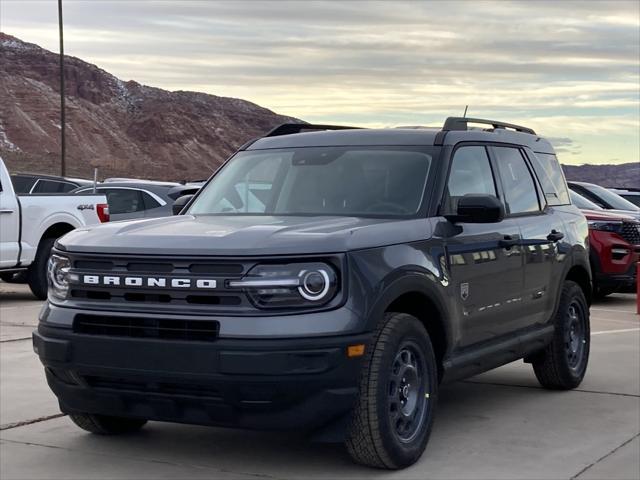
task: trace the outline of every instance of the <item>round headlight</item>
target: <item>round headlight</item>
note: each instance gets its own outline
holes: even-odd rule
[[[57,254],[52,254],[48,264],[48,273],[49,293],[54,297],[58,299],[66,299],[69,289],[69,271],[71,267],[71,263],[69,259]]]
[[[257,264],[241,279],[228,281],[226,285],[232,289],[243,289],[247,294],[251,302],[258,308],[273,308],[318,307],[326,304],[334,298],[339,290],[339,279],[336,271],[330,264],[322,262],[315,262],[283,264]]]
[[[305,271],[300,272],[301,285],[298,288],[300,295],[307,300],[312,301],[317,301],[323,299],[329,291],[330,283],[330,279],[327,271],[320,269],[319,270]]]

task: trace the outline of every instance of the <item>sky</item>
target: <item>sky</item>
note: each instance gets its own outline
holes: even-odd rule
[[[552,140],[563,164],[638,162],[640,158],[640,1],[486,1],[469,0],[388,2],[346,1],[135,1],[63,0],[65,52],[101,67],[120,78],[171,90],[189,90],[246,99],[279,113],[312,122],[377,127],[408,125],[440,126],[447,116],[460,116],[469,104],[468,116],[494,119],[526,125]],[[0,31],[58,52],[57,0],[0,0]]]

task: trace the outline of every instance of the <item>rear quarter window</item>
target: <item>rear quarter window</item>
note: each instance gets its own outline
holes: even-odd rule
[[[567,205],[571,203],[570,197],[563,172],[555,154],[540,153],[538,152],[534,153],[529,151],[528,153],[530,157],[532,166],[541,185],[548,205],[552,206]]]

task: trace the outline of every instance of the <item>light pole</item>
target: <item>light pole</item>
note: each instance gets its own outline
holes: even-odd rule
[[[65,116],[65,87],[64,64],[64,52],[63,29],[62,0],[58,0],[58,13],[60,53],[59,57],[60,65],[60,105],[61,113],[60,111],[61,131],[61,162],[60,166],[61,176],[65,176],[66,170],[66,163],[65,159],[66,153],[65,128],[66,119]]]

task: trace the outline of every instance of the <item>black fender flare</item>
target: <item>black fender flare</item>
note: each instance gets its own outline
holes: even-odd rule
[[[451,318],[446,295],[444,291],[446,286],[430,272],[413,270],[409,271],[402,269],[390,273],[381,284],[381,288],[376,294],[376,300],[366,312],[366,331],[374,331],[391,304],[402,295],[410,293],[418,293],[424,295],[434,306],[440,317],[440,325],[445,334],[447,352],[451,344],[454,334],[450,320]]]

